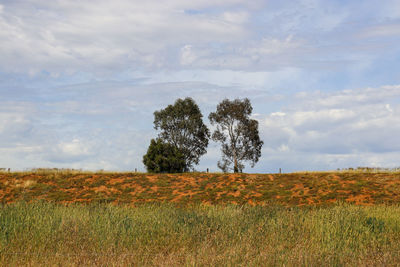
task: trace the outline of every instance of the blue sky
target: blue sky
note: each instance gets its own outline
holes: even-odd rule
[[[224,0],[186,1],[182,0],[158,1],[99,0],[95,2],[86,0],[0,0],[0,166],[21,170],[26,168],[47,167],[119,170],[145,170],[141,160],[151,140],[158,134],[153,128],[153,112],[173,103],[177,98],[192,97],[198,104],[209,126],[208,115],[221,100],[248,97],[253,104],[254,118],[259,121],[261,138],[264,142],[261,159],[253,169],[246,167],[246,172],[275,172],[281,167],[284,171],[321,170],[362,166],[398,167],[400,162],[400,70],[400,1],[334,1],[322,0],[286,1],[257,1]],[[219,145],[212,142],[196,169],[218,171],[216,164],[220,156]]]

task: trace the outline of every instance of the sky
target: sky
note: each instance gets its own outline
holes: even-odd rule
[[[22,170],[33,168],[71,168],[88,170],[145,171],[142,159],[150,142],[158,133],[153,127],[153,112],[164,108],[179,98],[192,97],[200,107],[206,124],[213,130],[207,117],[223,99],[249,98],[253,107],[252,118],[258,120],[260,136],[264,143],[261,158],[254,168],[247,165],[244,171],[252,173],[288,172],[310,170],[327,170],[363,166],[392,168],[400,166],[400,12],[400,0],[335,0],[282,0],[208,0],[198,1],[176,0],[161,1],[117,0],[0,0],[0,167]],[[221,157],[219,143],[210,142],[207,154],[203,156],[196,170],[218,171],[217,162]]]

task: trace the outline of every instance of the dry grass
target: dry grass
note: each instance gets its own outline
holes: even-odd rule
[[[314,266],[396,266],[400,261],[400,206],[381,206],[365,207],[344,204],[321,208],[301,208],[234,206],[215,206],[195,205],[187,207],[180,207],[169,204],[158,204],[144,205],[135,208],[105,204],[77,205],[64,206],[46,202],[30,203],[19,203],[2,206],[0,213],[0,265],[5,266],[210,266],[297,266],[301,265]]]

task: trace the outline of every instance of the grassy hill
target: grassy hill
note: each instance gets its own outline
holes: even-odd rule
[[[279,174],[217,174],[195,173],[154,175],[139,173],[122,173],[63,171],[35,171],[31,172],[0,173],[0,244],[0,266],[397,266],[400,261],[400,172],[361,172],[357,171]]]
[[[40,199],[62,203],[75,203],[104,202],[138,204],[148,202],[171,202],[184,205],[201,203],[212,204],[225,204],[232,203],[236,204],[265,205],[271,204],[287,206],[318,205],[327,205],[338,202],[346,202],[363,205],[400,203],[400,172],[361,172],[357,171],[335,172],[312,172],[281,174],[226,174],[208,173],[158,174],[107,172],[51,171],[31,171],[33,172],[0,172],[0,203],[9,203],[21,200],[30,201]]]

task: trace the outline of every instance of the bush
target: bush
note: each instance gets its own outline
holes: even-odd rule
[[[183,171],[186,165],[185,161],[184,156],[176,147],[170,144],[164,142],[160,139],[156,140],[152,139],[149,147],[146,154],[143,157],[143,162],[146,167],[148,172],[153,173],[178,173]]]

